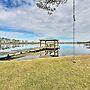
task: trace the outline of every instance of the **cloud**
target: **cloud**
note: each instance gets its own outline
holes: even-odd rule
[[[23,35],[24,35],[24,33],[14,32],[10,32],[0,31],[0,37],[1,37],[14,38],[19,37]]]
[[[49,38],[47,37],[56,38],[63,37],[68,38],[72,38],[72,0],[68,0],[68,2],[66,4],[62,5],[60,5],[57,9],[52,15],[48,15],[46,11],[40,9],[35,6],[29,7],[30,6],[21,7],[14,9],[7,10],[7,11],[2,8],[0,10],[0,23],[2,27],[2,25],[6,25],[16,28],[21,28],[22,31],[22,29],[26,32],[31,32],[35,33],[39,35],[42,35],[40,36],[36,36],[39,38]],[[77,8],[76,13],[76,40],[78,41],[89,40],[90,38],[89,34],[90,32],[90,24],[89,26],[90,22],[89,18],[90,14],[90,11],[89,13],[90,9],[89,6],[90,0],[84,0],[80,1],[82,0],[77,0],[76,5],[76,10]],[[82,37],[85,36],[87,37]]]

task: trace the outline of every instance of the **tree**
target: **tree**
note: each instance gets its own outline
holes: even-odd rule
[[[67,0],[38,0],[37,3],[37,7],[39,7],[40,8],[48,11],[48,14],[52,15],[50,14],[54,13],[52,12],[56,10],[56,6],[57,7],[61,4],[63,4],[67,2]]]

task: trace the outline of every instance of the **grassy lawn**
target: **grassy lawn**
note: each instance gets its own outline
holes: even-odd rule
[[[85,55],[81,56],[77,56],[76,59],[76,63],[73,63],[72,61],[72,57],[66,57],[48,58],[37,59],[22,61],[8,61],[0,62],[0,90],[90,90],[90,55]]]

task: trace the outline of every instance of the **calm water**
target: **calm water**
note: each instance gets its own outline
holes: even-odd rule
[[[15,50],[19,50],[26,49],[30,48],[39,47],[39,44],[28,44],[24,45],[0,45],[0,52],[9,52]],[[69,44],[61,44],[59,45],[60,47],[59,52],[59,56],[73,55],[73,45]],[[90,54],[90,49],[85,46],[84,44],[79,44],[81,45],[75,45],[75,54],[77,55],[86,54]],[[27,56],[20,58],[19,58],[16,60],[20,60],[32,58],[37,58],[41,55],[29,55],[31,56]]]

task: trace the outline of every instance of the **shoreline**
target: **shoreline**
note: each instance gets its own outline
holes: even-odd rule
[[[36,58],[32,58],[24,60],[22,59],[23,60],[18,60],[20,58],[31,55],[39,55],[41,53],[30,53],[26,54],[22,54],[17,56],[14,56],[14,57],[7,60],[0,60],[1,61],[25,61],[30,60],[31,61],[41,59],[47,59],[60,58],[70,58],[71,60],[71,57],[73,61],[73,55],[63,56],[55,57],[49,56],[45,55],[47,56],[43,56]],[[77,58],[84,59],[84,58],[87,59],[85,58],[89,59],[90,58],[90,54],[85,54],[81,55],[76,55],[74,56],[76,60]],[[16,58],[17,60],[15,60]]]

